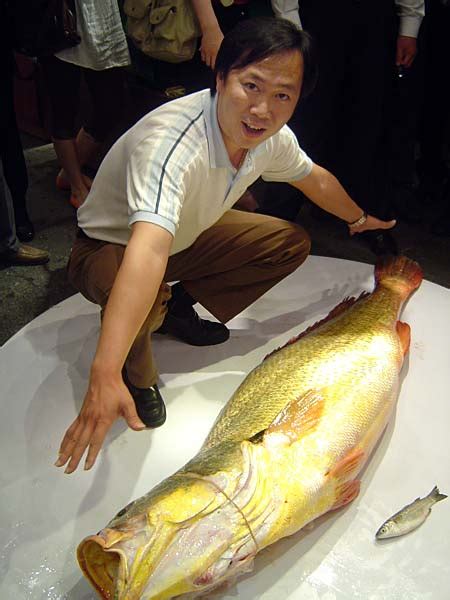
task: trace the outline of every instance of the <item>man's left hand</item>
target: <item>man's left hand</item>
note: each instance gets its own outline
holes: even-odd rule
[[[380,229],[385,230],[393,228],[396,224],[396,220],[384,221],[370,215],[367,215],[367,218],[364,223],[358,226],[350,227],[349,225],[349,231],[350,235],[354,235],[356,233],[361,233],[365,231]]]

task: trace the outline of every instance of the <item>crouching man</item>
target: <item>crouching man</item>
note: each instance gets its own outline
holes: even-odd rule
[[[309,93],[317,76],[309,36],[285,19],[263,18],[241,22],[234,30],[225,36],[217,57],[213,87],[168,103],[149,113],[118,140],[105,157],[86,200],[78,212],[79,233],[70,258],[69,278],[85,297],[102,307],[101,333],[91,369],[88,389],[79,415],[65,433],[56,466],[66,465],[66,474],[75,470],[87,449],[86,470],[93,466],[110,426],[122,415],[133,430],[161,426],[165,420],[165,406],[157,385],[157,371],[151,349],[151,333],[170,334],[191,345],[207,345],[225,342],[230,334],[225,324],[304,262],[311,247],[307,233],[299,226],[273,217],[233,210],[234,203],[260,175],[264,180],[289,182],[322,208],[348,222],[351,233],[394,226],[394,222],[383,222],[367,215],[351,199],[333,175],[308,159],[287,124],[301,95]],[[218,323],[200,319],[193,306],[198,302],[218,318]],[[167,282],[178,281],[171,289]]]

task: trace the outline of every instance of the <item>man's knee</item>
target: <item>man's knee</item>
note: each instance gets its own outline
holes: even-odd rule
[[[310,252],[311,246],[311,240],[309,235],[305,229],[298,224],[286,221],[282,221],[283,225],[280,227],[279,234],[281,236],[280,249],[281,256],[283,260],[295,265],[294,268],[302,264],[306,259]]]
[[[78,248],[73,250],[68,267],[68,277],[70,282],[86,299],[103,307],[106,303],[113,285],[123,257],[123,248],[114,244],[102,244],[96,245],[89,242],[83,246],[80,244]]]

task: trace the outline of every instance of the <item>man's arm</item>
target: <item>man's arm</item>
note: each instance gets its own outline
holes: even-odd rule
[[[284,18],[292,22],[301,28],[301,24],[299,14],[299,4],[298,0],[271,0],[272,9],[275,15],[280,18]]]
[[[202,60],[209,66],[214,69],[216,57],[221,43],[224,37],[219,25],[213,9],[211,0],[191,0],[193,7],[198,19],[202,33],[202,38],[200,50]]]
[[[165,270],[173,237],[168,231],[152,223],[138,222],[132,226],[132,233],[106,307],[96,352],[91,369],[89,385],[80,413],[67,431],[62,442],[56,466],[68,464],[65,472],[70,473],[76,469],[84,452],[88,448],[85,469],[92,467],[109,429],[116,419],[123,415],[131,429],[139,430],[145,427],[137,415],[134,402],[123,382],[121,371],[130,348],[156,298]]]
[[[359,220],[365,213],[350,197],[334,175],[322,167],[314,164],[311,173],[300,181],[289,182],[307,196],[314,203],[326,211],[340,218],[350,224]],[[367,214],[367,219],[361,224],[350,227],[350,234],[358,233],[366,230],[381,229],[390,229],[396,224],[395,220],[386,222]]]
[[[424,0],[395,0],[398,15],[400,20],[397,40],[396,61],[397,66],[411,67],[417,51],[417,36],[423,17],[425,13]]]

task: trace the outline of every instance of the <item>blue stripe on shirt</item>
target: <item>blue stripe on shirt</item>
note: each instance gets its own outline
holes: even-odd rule
[[[158,213],[158,211],[162,190],[163,181],[165,173],[166,166],[176,148],[184,136],[190,128],[203,114],[203,109],[197,116],[190,121],[186,127],[181,133],[170,150],[163,164],[162,169],[159,185],[155,210],[155,213]]]

